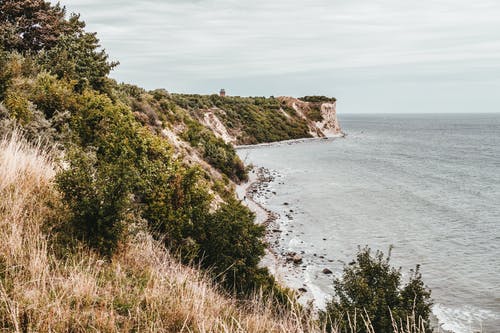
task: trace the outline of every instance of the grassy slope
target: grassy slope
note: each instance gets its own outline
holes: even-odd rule
[[[120,253],[115,255],[111,261],[106,261],[84,248],[62,259],[54,254],[62,250],[51,240],[48,225],[56,226],[64,211],[60,206],[60,197],[52,184],[56,168],[49,154],[24,142],[20,137],[14,134],[11,138],[2,140],[0,144],[0,236],[2,240],[0,247],[0,330],[15,331],[61,332],[65,331],[80,332],[88,331],[113,332],[139,331],[164,332],[290,332],[320,331],[311,319],[307,319],[297,310],[284,310],[278,314],[270,310],[271,306],[257,297],[243,305],[224,295],[200,271],[182,265],[172,258],[166,250],[146,233],[142,232],[129,240]]]

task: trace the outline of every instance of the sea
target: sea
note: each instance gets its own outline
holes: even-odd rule
[[[487,332],[500,332],[500,114],[431,114],[407,115],[339,115],[340,124],[347,135],[345,138],[312,140],[298,143],[283,143],[238,150],[240,157],[248,164],[269,169],[274,176],[266,194],[258,198],[264,207],[279,214],[278,223],[281,229],[276,252],[282,254],[291,251],[302,254],[303,261],[298,274],[308,292],[313,294],[317,306],[322,308],[333,294],[332,278],[341,276],[343,267],[355,257],[359,247],[369,246],[373,251],[380,250],[387,254],[391,248],[391,265],[401,268],[403,279],[407,279],[410,271],[418,264],[424,282],[432,291],[433,313],[439,322],[439,329],[460,333]],[[326,268],[334,272],[329,275],[322,272]]]

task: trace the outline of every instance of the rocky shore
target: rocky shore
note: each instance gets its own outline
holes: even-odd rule
[[[256,215],[256,222],[266,225],[266,240],[268,247],[265,256],[260,264],[267,267],[280,283],[298,292],[299,301],[304,305],[310,303],[314,305],[314,312],[324,307],[326,294],[320,292],[315,281],[307,277],[306,270],[314,271],[314,278],[333,280],[333,273],[328,264],[334,262],[331,258],[308,251],[290,251],[287,242],[294,230],[293,225],[301,222],[293,217],[301,213],[292,207],[292,203],[284,202],[279,213],[265,207],[266,201],[278,194],[272,185],[283,184],[284,179],[278,172],[261,167],[255,167],[249,172],[249,182],[237,186],[237,195]],[[431,315],[431,324],[434,332],[445,333],[454,333],[444,329],[435,315]]]
[[[297,251],[289,250],[287,239],[293,232],[294,211],[288,202],[283,202],[283,211],[279,213],[270,210],[264,206],[265,202],[273,196],[277,194],[272,185],[278,183],[282,183],[281,176],[278,172],[261,167],[251,169],[248,182],[237,187],[237,193],[240,199],[245,204],[256,214],[256,223],[266,225],[266,241],[268,245],[266,254],[262,261],[262,265],[268,268],[280,283],[298,292],[300,301],[305,304],[312,301],[318,306],[318,294],[323,298],[326,296],[319,291],[304,274],[308,267],[308,260],[304,259],[306,254],[305,250]],[[333,260],[327,259],[322,255],[314,255],[312,256],[320,262],[314,264],[316,270],[320,269],[316,274],[330,276],[333,272],[328,268],[318,268]],[[319,304],[323,304],[325,299],[321,299]]]

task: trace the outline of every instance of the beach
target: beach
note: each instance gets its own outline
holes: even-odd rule
[[[255,223],[265,225],[266,229],[266,233],[265,240],[267,244],[266,253],[261,262],[261,265],[268,268],[270,272],[274,275],[278,282],[296,292],[300,303],[304,305],[310,303],[314,305],[314,310],[320,309],[324,309],[329,296],[323,292],[309,280],[305,277],[304,272],[307,268],[307,264],[303,261],[302,256],[304,252],[289,251],[283,241],[282,234],[289,235],[290,231],[285,220],[293,222],[293,209],[285,209],[290,204],[283,202],[284,209],[281,215],[264,207],[265,201],[271,197],[276,195],[276,191],[272,188],[275,182],[280,183],[281,176],[277,171],[273,171],[262,167],[254,167],[249,173],[249,180],[245,183],[237,185],[236,192],[240,199],[256,216]],[[323,274],[328,275],[332,273],[327,268]],[[320,256],[325,262],[332,261]],[[300,142],[295,139],[294,143]]]

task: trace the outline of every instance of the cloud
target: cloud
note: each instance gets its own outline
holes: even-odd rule
[[[462,73],[462,80],[477,80],[482,67],[499,72],[500,64],[495,60],[500,59],[500,19],[500,2],[492,0],[473,1],[457,0],[424,0],[411,2],[396,0],[311,0],[307,1],[289,0],[198,0],[138,1],[64,0],[70,11],[81,12],[90,30],[98,31],[101,41],[112,57],[120,60],[121,64],[113,75],[120,80],[135,82],[145,87],[169,86],[180,89],[199,86],[198,82],[267,78],[291,75],[308,75],[312,73],[325,73],[324,78],[318,77],[317,84],[328,84],[336,72],[348,70],[376,74],[381,80],[392,75],[391,68],[398,68],[410,80],[422,74],[413,68],[430,68],[444,76]],[[253,94],[252,88],[243,84],[248,94]],[[296,87],[290,86],[290,91],[297,91]],[[380,68],[388,68],[385,73]]]

